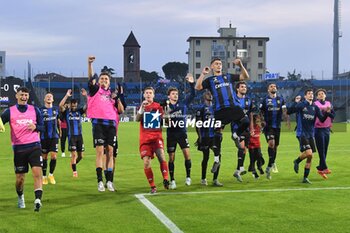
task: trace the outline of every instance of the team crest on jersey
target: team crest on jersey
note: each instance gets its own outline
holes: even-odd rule
[[[278,98],[277,103],[279,106],[280,104],[280,100]]]
[[[307,107],[304,107],[303,110],[303,112],[308,112],[308,111]]]

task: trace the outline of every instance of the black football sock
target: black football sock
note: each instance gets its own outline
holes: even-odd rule
[[[174,180],[174,167],[175,167],[173,162],[168,162],[168,167],[171,180]]]
[[[190,160],[185,160],[186,175],[186,177],[190,177],[191,175],[191,160],[189,159]]]

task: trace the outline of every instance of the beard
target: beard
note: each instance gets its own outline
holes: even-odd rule
[[[271,94],[276,94],[278,92],[274,90],[269,92],[271,92]]]

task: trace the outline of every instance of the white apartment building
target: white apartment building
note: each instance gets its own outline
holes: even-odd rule
[[[5,60],[6,56],[6,52],[4,51],[0,51],[0,78],[5,78],[6,76],[6,62],[5,64],[6,58]]]
[[[210,61],[215,57],[219,57],[223,63],[223,73],[239,73],[239,68],[234,66],[232,62],[236,57],[241,59],[249,74],[252,81],[261,81],[266,71],[266,44],[269,39],[268,37],[249,37],[245,36],[241,37],[236,37],[236,28],[232,28],[231,25],[227,28],[221,28],[218,30],[219,36],[215,37],[201,36],[190,36],[187,41],[189,42],[188,58],[189,70],[190,73],[194,74],[198,78],[203,68],[210,65]]]

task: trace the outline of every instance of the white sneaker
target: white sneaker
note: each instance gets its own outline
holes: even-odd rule
[[[233,175],[237,180],[239,182],[243,182],[243,179],[242,178],[239,170],[236,170]]]
[[[216,180],[213,180],[213,186],[219,187],[223,187],[223,184],[218,181],[218,179],[214,179]]]
[[[273,163],[272,166],[271,171],[274,173],[278,173],[279,172],[277,167],[276,163]]]
[[[185,185],[190,186],[191,184],[191,178],[189,177],[187,177],[185,181]]]
[[[18,196],[18,208],[23,209],[25,208],[25,205],[24,194],[20,195],[22,196]]]
[[[175,180],[172,180],[170,183],[170,184],[169,188],[173,190],[176,189],[176,184]]]
[[[66,157],[65,153],[63,152],[62,151],[61,157]]]
[[[40,208],[41,208],[42,204],[40,199],[35,199],[34,204],[34,211],[39,212]]]
[[[98,191],[100,192],[104,192],[105,190],[105,189],[104,185],[102,181],[101,180],[98,184]]]
[[[114,184],[110,181],[108,181],[106,185],[107,185],[107,189],[111,192],[114,192],[115,191]]]
[[[270,167],[266,167],[266,171],[265,171],[267,179],[271,180],[272,179],[271,172],[271,168]]]
[[[201,185],[205,186],[209,185],[208,184],[206,179],[201,179]]]

